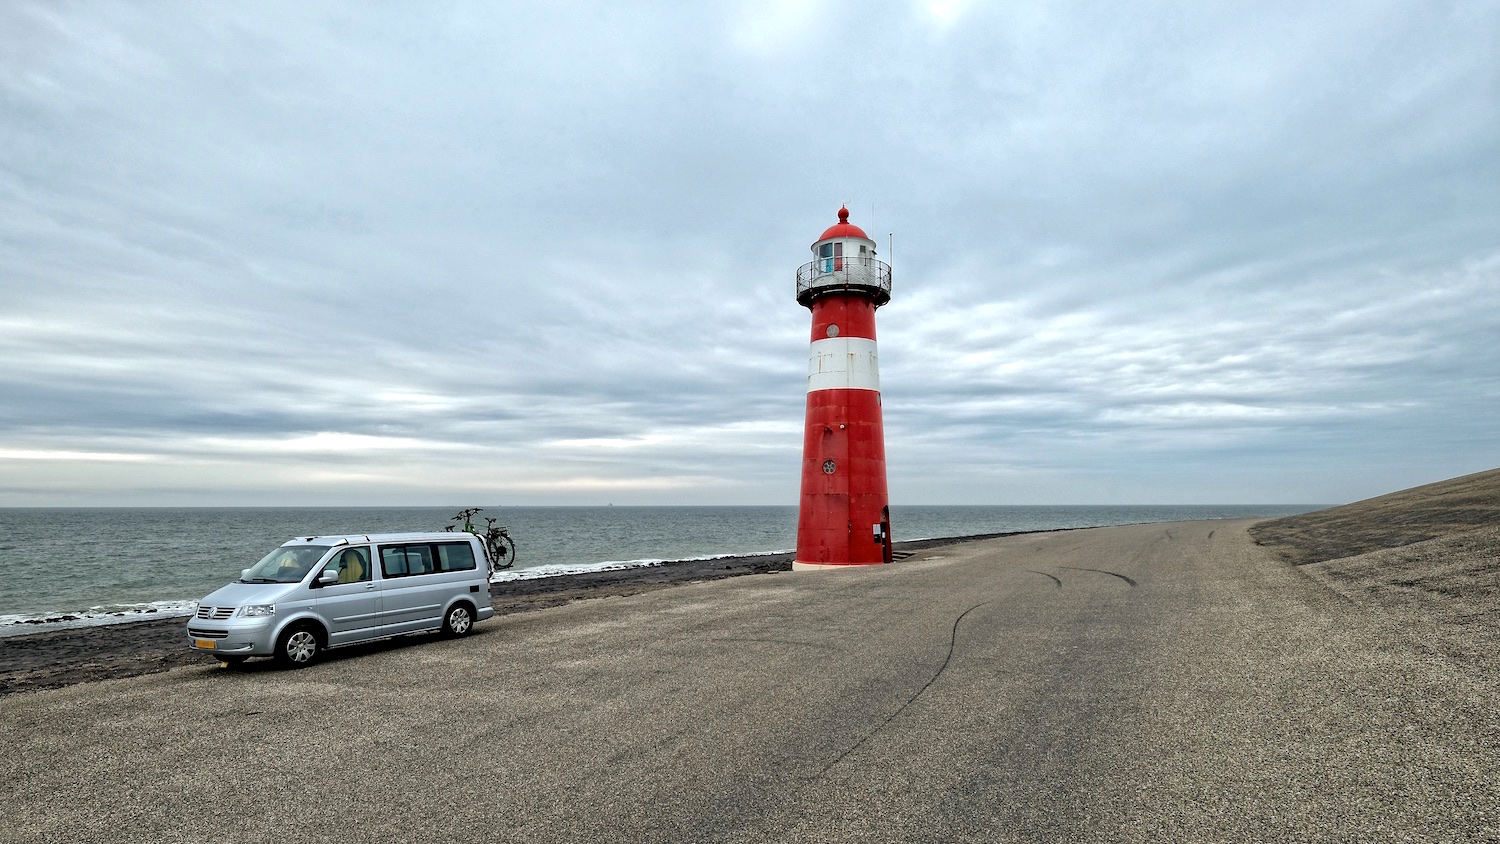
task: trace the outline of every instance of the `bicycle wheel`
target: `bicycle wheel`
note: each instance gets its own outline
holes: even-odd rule
[[[499,572],[511,568],[514,564],[516,557],[516,549],[513,541],[508,535],[498,532],[486,538],[486,548],[492,572]]]

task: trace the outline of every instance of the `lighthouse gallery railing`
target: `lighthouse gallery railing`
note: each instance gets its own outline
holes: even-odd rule
[[[870,295],[878,306],[887,303],[891,298],[892,280],[891,269],[888,264],[867,256],[821,258],[803,265],[797,270],[796,297],[800,304],[807,305],[820,296],[838,292],[855,292]]]

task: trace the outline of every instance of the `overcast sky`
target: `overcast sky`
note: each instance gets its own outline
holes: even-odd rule
[[[1338,503],[1500,465],[1500,5],[1492,2],[876,3],[756,0],[742,3],[6,3],[0,6],[0,505],[793,504],[797,499],[810,315],[794,301],[794,272],[843,202],[894,266],[894,300],[878,313],[890,490],[893,503]]]

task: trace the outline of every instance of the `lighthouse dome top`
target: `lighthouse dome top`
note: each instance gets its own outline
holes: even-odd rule
[[[825,230],[817,241],[843,237],[855,237],[869,239],[865,232],[857,226],[848,222],[849,214],[847,207],[841,207],[838,213],[839,222]]]
[[[861,228],[848,222],[849,212],[846,206],[838,211],[839,223],[828,228],[811,247],[814,260],[801,266],[797,273],[797,301],[805,306],[812,307],[814,301],[825,296],[844,294],[868,297],[878,307],[890,301],[891,283],[891,267],[876,258],[876,245]]]

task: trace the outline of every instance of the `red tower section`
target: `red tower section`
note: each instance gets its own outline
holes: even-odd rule
[[[813,312],[797,544],[794,570],[887,563],[891,558],[891,540],[876,339],[876,309],[890,300],[891,268],[876,258],[875,244],[860,228],[848,222],[849,210],[840,208],[839,223],[827,229],[812,246],[814,260],[797,270],[797,301]]]

